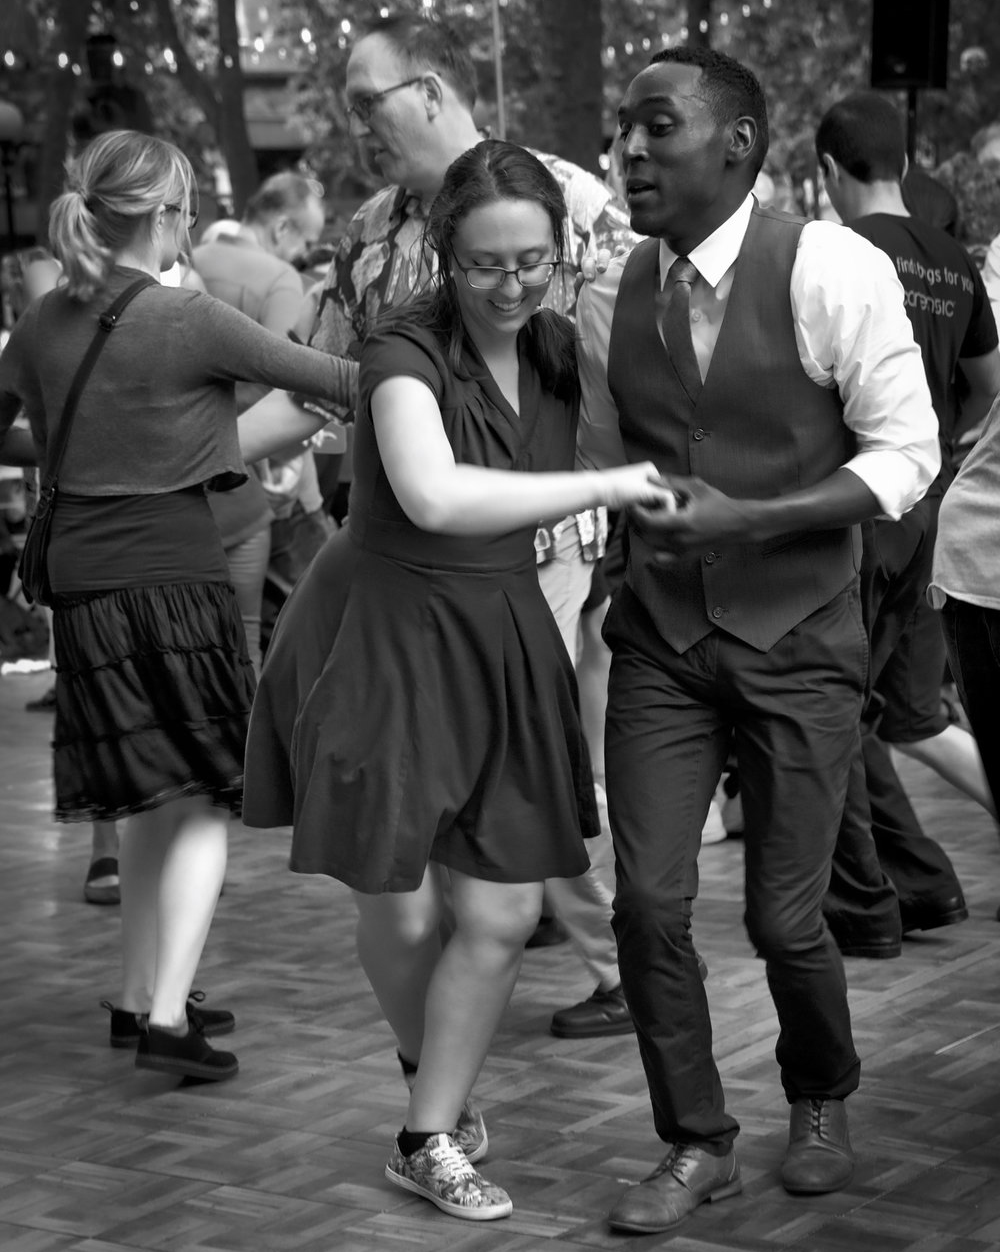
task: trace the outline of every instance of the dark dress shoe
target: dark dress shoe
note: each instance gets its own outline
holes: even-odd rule
[[[658,1167],[648,1178],[626,1190],[611,1211],[609,1221],[613,1230],[638,1233],[652,1233],[666,1231],[678,1225],[700,1204],[736,1195],[743,1189],[734,1148],[719,1157],[691,1145],[674,1145]]]
[[[136,1068],[213,1081],[217,1081],[234,1076],[239,1070],[238,1058],[232,1053],[214,1050],[199,1030],[189,1024],[187,1035],[179,1036],[150,1024],[147,1030],[140,1034],[136,1056]]]
[[[558,1011],[553,1015],[550,1026],[551,1034],[561,1038],[581,1038],[618,1035],[632,1032],[634,1027],[621,985],[609,991],[603,991],[599,988],[587,999],[568,1008]]]
[[[954,896],[938,900],[922,900],[909,905],[900,904],[900,911],[903,933],[919,930],[929,930],[944,927],[966,920],[969,915],[964,897],[960,891]]]
[[[802,1098],[792,1103],[790,1117],[789,1146],[781,1168],[783,1188],[794,1194],[817,1194],[839,1190],[851,1181],[855,1160],[849,1138],[846,1105],[841,1099]]]

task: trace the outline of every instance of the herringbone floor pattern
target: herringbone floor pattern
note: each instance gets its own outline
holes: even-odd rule
[[[234,830],[227,884],[198,981],[214,1004],[236,1012],[241,1075],[226,1084],[186,1085],[132,1068],[130,1054],[107,1047],[107,1020],[97,1000],[116,994],[118,910],[84,905],[80,894],[90,846],[87,828],[55,826],[49,815],[48,717],[22,711],[50,682],[37,675],[0,680],[0,1248],[7,1252],[522,1252],[669,1247],[677,1252],[871,1252],[986,1252],[1000,1248],[1000,990],[1000,850],[993,825],[943,784],[911,765],[904,772],[927,826],[953,852],[973,913],[968,923],[908,939],[901,960],[847,963],[858,1045],[865,1064],[862,1090],[850,1106],[859,1167],[848,1191],[820,1198],[789,1198],[777,1182],[787,1123],[773,1059],[775,1024],[760,965],[752,956],[740,924],[741,845],[735,840],[704,849],[695,941],[709,963],[717,1052],[732,1108],[744,1124],[739,1144],[746,1186],[742,1197],[699,1209],[675,1235],[626,1239],[609,1233],[604,1216],[624,1183],[641,1177],[659,1157],[633,1038],[558,1041],[546,1032],[551,1010],[590,993],[582,967],[567,946],[531,951],[476,1093],[489,1120],[491,1147],[486,1174],[509,1189],[516,1205],[510,1220],[482,1225],[454,1221],[384,1182],[383,1165],[406,1106],[392,1043],[353,956],[351,901],[337,883],[291,875],[286,868],[287,834]]]

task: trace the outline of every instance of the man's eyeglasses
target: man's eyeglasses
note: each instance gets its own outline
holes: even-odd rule
[[[453,257],[455,266],[463,273],[470,287],[479,290],[491,290],[500,288],[509,274],[514,274],[519,284],[524,288],[536,287],[546,285],[552,278],[558,266],[558,262],[546,261],[523,265],[513,269],[489,266],[464,266]]]
[[[347,109],[348,118],[353,113],[363,125],[370,121],[376,105],[386,96],[396,91],[423,81],[424,76],[421,75],[402,82],[378,92],[358,97]]]
[[[164,209],[178,213],[187,212],[188,228],[192,229],[196,226],[199,215],[198,209],[186,209],[182,206],[177,204],[165,204]]]

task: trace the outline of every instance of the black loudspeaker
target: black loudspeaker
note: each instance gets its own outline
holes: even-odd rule
[[[871,87],[880,89],[947,88],[947,72],[949,0],[873,0],[871,76]]]

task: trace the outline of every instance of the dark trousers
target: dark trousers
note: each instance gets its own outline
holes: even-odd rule
[[[877,735],[885,698],[896,699],[909,688],[904,675],[892,676],[892,693],[881,691],[916,615],[930,577],[938,500],[923,500],[898,522],[873,522],[863,526],[864,554],[861,575],[862,605],[871,643],[871,689],[863,711],[860,755],[852,768],[845,809],[833,858],[830,888],[824,901],[824,913],[839,941],[844,945],[899,938],[909,910],[955,898],[962,893],[952,862],[939,844],[924,833],[894,767],[887,745]],[[905,722],[904,710],[892,708],[895,722]],[[943,663],[933,681],[939,690]]]
[[[995,807],[1000,811],[1000,717],[997,712],[1000,707],[1000,611],[949,598],[942,614],[949,663],[980,752]]]
[[[763,654],[717,629],[681,655],[666,644],[628,585],[614,598],[603,632],[613,652],[606,733],[607,787],[617,875],[614,920],[623,985],[636,1027],[658,1135],[666,1142],[694,1143],[722,1152],[739,1130],[728,1112],[712,1051],[712,1027],[690,931],[701,829],[732,740],[739,763],[745,822],[745,922],[750,939],[763,959],[780,1026],[776,1052],[787,1100],[808,1096],[843,1098],[857,1088],[860,1064],[853,1045],[842,960],[822,917],[822,906],[851,763],[855,755],[867,664],[867,644],[856,587],[848,588]]]

